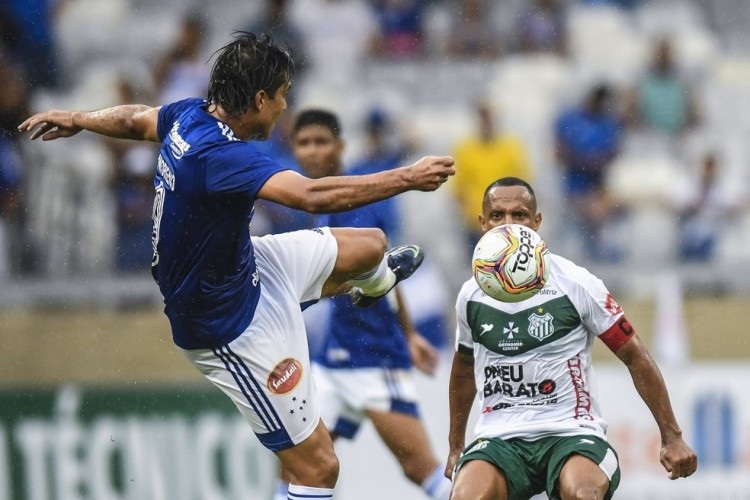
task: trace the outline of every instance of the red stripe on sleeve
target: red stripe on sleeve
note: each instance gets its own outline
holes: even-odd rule
[[[616,352],[621,347],[627,343],[633,336],[635,332],[634,329],[628,320],[623,315],[614,325],[605,332],[599,335],[599,337],[612,352]]]

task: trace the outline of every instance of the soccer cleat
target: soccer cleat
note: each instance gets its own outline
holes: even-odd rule
[[[353,304],[359,307],[369,307],[389,292],[400,282],[411,276],[420,266],[424,258],[424,253],[418,245],[401,245],[392,248],[386,252],[388,267],[394,272],[396,279],[392,287],[380,295],[374,296],[365,295],[359,288],[353,288],[350,293]]]

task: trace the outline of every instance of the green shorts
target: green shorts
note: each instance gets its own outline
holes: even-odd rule
[[[619,484],[620,478],[620,470],[616,452],[608,442],[598,437],[586,435],[576,436],[548,437],[532,441],[517,439],[504,440],[496,438],[487,439],[481,438],[470,444],[461,455],[457,462],[456,471],[463,463],[473,460],[481,460],[491,463],[503,472],[508,483],[510,500],[526,499],[544,491],[549,497],[558,496],[558,479],[566,459],[573,454],[579,454],[594,461],[610,479],[609,488],[605,499],[610,499]]]

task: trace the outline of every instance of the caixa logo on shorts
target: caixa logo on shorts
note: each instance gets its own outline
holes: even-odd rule
[[[272,371],[268,378],[267,386],[270,391],[275,394],[285,394],[293,390],[301,380],[303,372],[303,368],[301,364],[298,360],[291,358],[286,358],[277,364]]]

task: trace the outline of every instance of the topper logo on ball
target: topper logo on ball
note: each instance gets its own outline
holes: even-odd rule
[[[528,264],[531,260],[532,256],[531,249],[531,234],[527,231],[523,230],[519,232],[521,234],[519,249],[513,266],[511,271],[514,272],[518,270],[526,271],[528,267]]]

